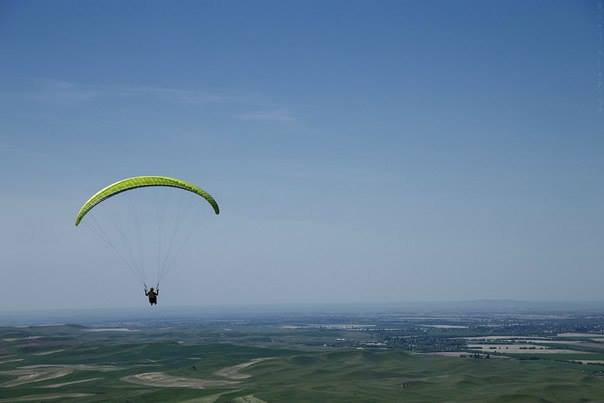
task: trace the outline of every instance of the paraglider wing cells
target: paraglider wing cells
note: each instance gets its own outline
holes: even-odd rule
[[[179,188],[191,192],[200,196],[206,200],[212,207],[215,213],[219,215],[219,207],[217,203],[211,195],[195,185],[180,179],[161,176],[139,176],[121,180],[102,189],[91,197],[81,208],[77,215],[75,225],[77,226],[88,212],[97,205],[107,199],[125,191],[143,187],[159,186]]]

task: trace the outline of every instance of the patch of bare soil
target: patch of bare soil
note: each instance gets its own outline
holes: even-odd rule
[[[248,374],[244,374],[240,373],[240,371],[258,363],[267,360],[275,358],[273,357],[266,357],[264,358],[257,358],[247,362],[228,367],[223,368],[215,372],[214,374],[228,379],[235,380],[244,380],[252,376]]]
[[[267,403],[267,402],[261,399],[257,398],[253,395],[246,395],[248,396],[238,397],[233,400],[234,403]]]
[[[62,377],[71,374],[74,370],[67,368],[59,368],[55,367],[51,368],[30,368],[22,367],[22,368],[4,371],[0,371],[0,374],[12,376],[16,376],[17,378],[0,384],[0,387],[13,387],[29,383],[43,381]]]
[[[238,392],[241,390],[231,390],[229,391],[223,392],[211,395],[205,396],[199,398],[195,398],[180,402],[181,403],[215,403],[221,396]]]
[[[120,379],[123,381],[146,386],[165,387],[174,387],[198,389],[213,388],[229,387],[240,382],[220,380],[213,380],[194,378],[179,377],[166,374],[162,372],[148,372],[127,376]]]
[[[59,393],[55,394],[44,394],[30,395],[18,397],[14,397],[9,399],[0,399],[0,403],[24,402],[29,401],[43,402],[47,400],[62,399],[67,399],[84,397],[93,396],[93,394],[85,393]]]
[[[604,360],[574,360],[573,362],[584,364],[604,364]]]
[[[40,386],[37,388],[59,388],[65,386],[82,383],[88,382],[100,379],[103,379],[99,377],[94,377],[96,378],[90,378],[68,382],[59,383]]]
[[[37,356],[44,356],[53,354],[58,353],[66,350],[62,349],[56,349],[58,350],[53,350],[42,352],[37,353],[33,353],[32,355]]]
[[[199,389],[229,387],[240,383],[241,380],[249,378],[251,375],[239,373],[240,371],[262,361],[273,358],[274,357],[258,358],[247,362],[232,366],[223,368],[213,374],[229,380],[221,380],[179,377],[159,372],[149,372],[132,375],[121,378],[122,381],[148,386],[165,387],[175,387]]]
[[[74,370],[91,371],[107,372],[111,371],[120,370],[123,368],[112,365],[107,365],[85,364],[45,364],[41,365],[33,365],[21,367],[21,368],[26,369],[52,368],[65,368]]]

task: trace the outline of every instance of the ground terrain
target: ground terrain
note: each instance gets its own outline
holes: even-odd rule
[[[304,313],[288,314],[252,313],[205,318],[190,314],[186,318],[146,320],[108,318],[83,321],[84,325],[63,323],[19,325],[7,324],[0,328],[0,402],[52,401],[97,402],[103,401],[130,402],[431,402],[604,402],[604,318],[596,312],[454,313]]]

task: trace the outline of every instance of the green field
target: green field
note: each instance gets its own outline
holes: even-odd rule
[[[553,402],[604,401],[604,366],[585,365],[569,362],[578,359],[602,359],[600,354],[529,355],[514,357],[483,359],[448,357],[405,351],[400,348],[339,347],[320,343],[340,337],[357,343],[375,340],[375,335],[347,330],[321,329],[284,329],[273,326],[249,325],[227,328],[217,324],[202,326],[181,326],[174,328],[138,328],[134,331],[92,331],[80,326],[0,327],[0,402],[38,401],[121,402],[402,402]]]

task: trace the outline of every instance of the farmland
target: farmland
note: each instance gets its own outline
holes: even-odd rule
[[[600,401],[604,395],[604,366],[603,319],[592,313],[516,313],[498,314],[438,312],[420,315],[387,311],[369,314],[344,312],[338,313],[229,313],[220,318],[189,313],[176,319],[167,314],[160,319],[112,318],[80,320],[80,324],[63,323],[18,325],[8,324],[0,329],[0,402],[37,401],[209,402],[352,401],[376,402],[385,401],[423,402],[428,401],[478,402],[517,401]]]

